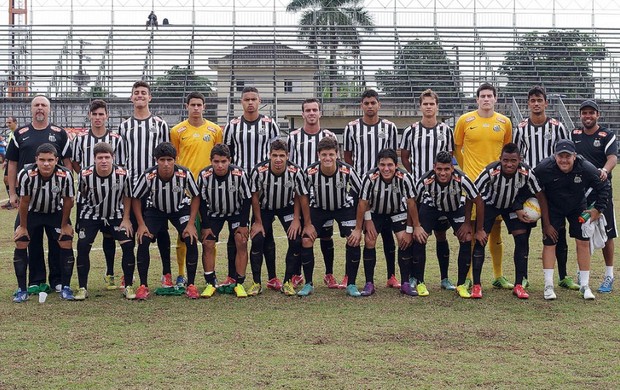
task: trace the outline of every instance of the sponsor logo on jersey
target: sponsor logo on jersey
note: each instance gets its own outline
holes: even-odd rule
[[[522,128],[526,126],[528,123],[528,119],[526,119],[522,121],[518,124],[518,127]]]
[[[203,178],[207,178],[211,176],[213,174],[213,170],[211,169],[207,170],[202,172],[202,176]]]
[[[405,175],[404,173],[398,170],[395,172],[395,176],[400,179],[403,179]]]
[[[121,168],[117,168],[115,171],[115,172],[117,175],[121,175],[125,176],[127,175],[127,171],[125,169]]]
[[[288,167],[288,171],[293,173],[297,173],[299,169],[296,167],[292,165],[289,165]]]
[[[151,180],[157,176],[157,172],[155,171],[150,173],[146,176],[146,178],[147,180]]]
[[[428,178],[424,180],[424,185],[428,185],[434,182],[434,178],[432,177]]]
[[[92,175],[93,171],[92,169],[86,169],[81,172],[82,176],[84,176],[84,177]]]
[[[32,177],[36,176],[38,175],[38,171],[37,170],[33,170],[29,172],[29,176]]]
[[[348,123],[349,126],[354,126],[358,124],[359,124],[359,119],[356,119]]]
[[[467,123],[474,121],[476,118],[475,116],[471,116],[465,119],[466,124]]]
[[[550,124],[555,125],[556,125],[556,126],[560,124],[561,123],[557,120],[553,118],[552,117],[549,121]]]
[[[18,134],[20,134],[20,135],[24,133],[29,130],[29,127],[23,127],[25,128],[20,128],[22,129],[18,130]]]
[[[518,168],[518,173],[519,173],[525,176],[529,175],[529,171],[527,169],[521,168],[519,170]]]
[[[185,171],[181,170],[178,170],[175,172],[175,176],[183,178],[186,178],[187,177],[187,173]]]
[[[307,170],[307,174],[309,175],[313,175],[317,173],[319,169],[318,167],[312,167]]]
[[[501,117],[497,117],[496,120],[501,123],[504,124],[506,123],[506,120],[505,119]]]
[[[240,169],[236,168],[232,170],[232,174],[236,176],[241,176],[243,175],[243,171]]]
[[[64,177],[63,178],[67,176],[67,173],[65,171],[61,170],[57,170],[56,172],[56,176],[60,177]]]
[[[176,133],[181,133],[185,131],[186,129],[187,131],[187,126],[183,126],[181,127],[176,130],[178,132]]]
[[[107,134],[109,134],[111,138],[121,138],[121,137],[118,133],[114,132],[110,132]]]
[[[495,176],[501,173],[501,168],[495,168],[490,171],[490,175],[493,176]]]
[[[266,116],[263,116],[262,119],[263,122],[267,123],[271,123],[272,121],[272,119]]]
[[[339,170],[342,173],[346,174],[350,174],[350,170],[349,168],[345,166],[341,166]]]
[[[461,179],[459,175],[455,174],[453,174],[453,178],[452,176],[453,180],[455,180],[457,182],[461,182]]]
[[[258,167],[257,171],[260,173],[262,173],[268,170],[269,169],[269,165],[268,164],[264,164],[266,165],[263,165],[259,167]]]
[[[576,129],[574,131],[573,129],[573,134],[582,134],[583,132],[582,130]]]
[[[239,118],[235,118],[231,120],[230,123],[230,124],[235,125],[239,123],[240,121],[240,119]]]
[[[380,175],[379,171],[371,174],[369,176],[370,181],[371,180],[376,180]]]
[[[62,129],[56,126],[50,126],[51,130],[55,131],[56,132],[61,132],[62,130]]]
[[[607,132],[604,132],[602,131],[598,133],[600,137],[605,137],[607,136]]]

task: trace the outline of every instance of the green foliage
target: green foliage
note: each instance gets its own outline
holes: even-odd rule
[[[103,87],[99,85],[95,85],[91,87],[89,93],[88,91],[88,96],[91,98],[98,98],[103,99],[113,97],[117,97],[109,91]]]
[[[200,92],[206,95],[212,91],[211,81],[206,77],[196,75],[193,68],[180,67],[179,65],[174,65],[171,69],[167,71],[165,75],[157,78],[151,86],[153,96],[160,97],[184,99],[189,92],[196,91]]]
[[[605,59],[608,54],[604,46],[595,35],[583,33],[578,30],[552,30],[546,33],[530,32],[519,37],[515,49],[507,53],[504,61],[498,71],[508,77],[508,82],[504,91],[510,94],[523,94],[533,85],[539,84],[545,86],[548,93],[557,93],[566,95],[570,98],[591,98],[595,91],[595,81],[593,75],[593,62]]]

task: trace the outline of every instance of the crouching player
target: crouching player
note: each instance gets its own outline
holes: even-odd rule
[[[250,179],[252,198],[253,221],[250,232],[252,243],[250,259],[254,282],[247,295],[256,295],[262,293],[261,280],[261,272],[264,249],[265,238],[273,234],[273,218],[277,216],[287,234],[288,240],[288,248],[285,259],[286,269],[283,283],[281,290],[286,295],[296,295],[292,281],[292,276],[299,267],[302,231],[300,213],[304,212],[304,225],[303,234],[317,236],[311,223],[308,205],[308,192],[301,168],[288,160],[289,153],[286,142],[276,139],[271,144],[270,148],[269,159],[258,164],[252,171]]]
[[[200,297],[194,284],[198,258],[197,242],[198,238],[195,222],[200,206],[199,190],[190,170],[176,164],[176,150],[170,142],[163,142],[156,147],[153,153],[157,165],[146,170],[138,179],[132,195],[132,207],[138,223],[136,234],[138,242],[137,262],[141,285],[136,292],[135,299],[147,299],[149,295],[148,282],[148,271],[150,263],[149,247],[159,233],[167,228],[169,220],[173,225],[187,247],[186,260],[188,283],[186,291],[187,297],[194,299]],[[146,208],[143,212],[141,198],[146,197]],[[130,280],[126,277],[126,283]]]
[[[93,146],[94,164],[80,171],[78,187],[78,206],[79,211],[77,227],[78,231],[77,254],[77,271],[79,283],[79,289],[75,295],[75,300],[85,300],[88,296],[87,286],[90,267],[90,253],[92,245],[98,232],[119,241],[122,251],[122,267],[126,284],[123,292],[126,298],[135,299],[135,291],[132,285],[135,263],[133,231],[131,222],[129,218],[131,205],[129,176],[126,170],[114,164],[114,150],[110,144],[102,142]]]
[[[399,245],[398,258],[401,276],[401,292],[408,295],[417,295],[412,292],[409,283],[409,264],[411,260],[411,253],[408,249],[412,243],[412,235],[413,229],[410,224],[413,219],[408,217],[408,213],[417,213],[414,189],[415,184],[411,175],[404,170],[397,168],[398,158],[395,150],[387,148],[381,150],[378,154],[378,167],[372,169],[363,177],[357,211],[356,226],[349,237],[352,244],[360,244],[363,219],[365,229],[363,254],[362,255],[366,281],[364,288],[360,295],[365,296],[373,295],[375,291],[374,280],[374,270],[376,263],[376,251],[375,247],[378,234],[388,227],[395,233]]]
[[[513,208],[518,193],[524,190],[536,196],[541,206],[544,227],[549,223],[546,200],[539,184],[529,167],[522,162],[518,146],[513,143],[507,143],[502,149],[500,160],[492,163],[485,167],[478,177],[475,182],[484,202],[484,231],[489,234],[496,218],[501,215],[508,229],[509,233],[513,235],[515,246],[514,250],[515,280],[513,294],[522,300],[530,297],[523,287],[527,287],[527,271],[529,251],[529,239],[532,225],[523,212],[521,204]],[[482,298],[481,278],[480,277],[485,255],[485,246],[479,242],[475,242],[472,261],[473,265],[473,283],[471,298]]]
[[[248,224],[252,196],[247,175],[240,167],[231,164],[231,155],[228,146],[220,143],[215,145],[211,151],[211,165],[201,171],[198,178],[198,185],[201,196],[201,204],[200,209],[202,225],[202,232],[201,237],[203,248],[202,260],[205,273],[205,278],[207,285],[200,296],[208,298],[215,294],[217,282],[215,271],[215,245],[225,222],[228,222],[229,234],[233,236],[236,248],[235,263],[236,273],[234,291],[238,298],[248,297],[243,285],[248,258],[247,243],[249,235]]]
[[[417,200],[420,206],[418,212],[419,217],[413,214],[414,242],[412,246],[413,256],[413,262],[411,269],[413,288],[424,293],[425,288],[418,289],[418,285],[424,283],[425,257],[426,243],[429,233],[437,227],[441,216],[446,216],[459,241],[458,268],[458,281],[456,291],[461,298],[470,298],[469,288],[464,283],[471,264],[471,247],[473,238],[483,246],[487,240],[487,236],[483,229],[484,211],[484,205],[481,197],[474,183],[461,171],[453,167],[451,154],[445,150],[437,154],[432,170],[424,174],[416,184]],[[470,219],[473,204],[477,204],[478,215],[476,221],[476,231],[472,233]],[[466,198],[463,203],[463,192]]]
[[[54,145],[46,143],[39,146],[36,150],[34,164],[27,165],[18,173],[17,180],[20,198],[19,207],[19,213],[15,228],[14,237],[16,248],[14,252],[14,268],[18,283],[18,289],[12,300],[18,304],[28,299],[27,284],[26,280],[29,261],[27,250],[31,235],[42,240],[44,230],[54,239],[59,241],[61,265],[61,299],[73,301],[74,297],[70,285],[74,262],[74,256],[72,248],[73,229],[70,224],[70,213],[73,206],[74,186],[71,172],[66,168],[58,165],[58,152]]]

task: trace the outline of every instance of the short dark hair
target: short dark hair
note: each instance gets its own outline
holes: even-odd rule
[[[204,105],[205,101],[205,97],[202,93],[195,91],[190,93],[189,93],[186,98],[186,104],[189,104],[191,99],[200,99],[203,103]]]
[[[497,97],[497,92],[496,88],[492,84],[485,82],[479,86],[476,92],[476,96],[479,97],[481,91],[484,90],[490,90],[493,92],[493,96],[496,97]]]
[[[216,155],[229,158],[231,157],[230,149],[229,148],[226,144],[222,143],[217,143],[219,144],[214,145],[211,151],[210,156],[211,160]]]
[[[147,88],[150,96],[151,90],[149,83],[143,80],[139,80],[135,82],[132,87],[132,93],[136,88],[141,87]]]
[[[436,155],[435,162],[436,163],[452,163],[452,156],[450,152],[446,151],[441,151]]]
[[[104,100],[100,99],[94,99],[90,104],[89,108],[89,112],[91,113],[100,108],[104,108],[104,109],[107,115],[108,111],[107,104]]]
[[[50,153],[54,155],[56,157],[58,157],[58,152],[56,148],[53,144],[49,143],[45,143],[36,148],[35,157],[38,157],[40,154],[45,153]]]
[[[177,152],[175,148],[172,143],[168,142],[161,142],[155,149],[154,148],[153,155],[156,160],[160,158],[166,157],[170,157],[176,160]]]
[[[323,150],[333,149],[337,151],[338,153],[339,147],[338,142],[335,138],[331,137],[323,137],[319,142],[317,146],[317,151],[320,152]]]
[[[17,120],[15,116],[7,116],[7,121],[9,121],[17,123]]]
[[[375,98],[378,102],[379,100],[379,95],[377,91],[372,89],[367,89],[369,90],[364,91],[361,97],[360,101],[362,101],[366,98]]]
[[[257,88],[253,86],[247,86],[243,88],[241,95],[243,96],[243,94],[252,92],[255,93],[259,94],[259,92]]]
[[[501,151],[501,154],[507,153],[510,154],[515,153],[520,154],[519,146],[514,143],[508,143],[504,145]]]
[[[113,156],[114,156],[114,151],[112,147],[109,143],[103,142],[101,142],[96,144],[93,148],[93,154],[96,158],[97,154],[107,153]]]
[[[388,158],[393,160],[396,165],[398,164],[398,156],[395,150],[391,148],[383,148],[378,154],[377,161],[379,161],[383,158]]]
[[[528,92],[528,101],[531,96],[535,96],[539,95],[543,96],[543,97],[546,102],[547,98],[546,92],[545,88],[539,85],[535,85],[537,86],[533,86]]]
[[[282,150],[288,153],[288,146],[286,142],[281,139],[277,138],[278,139],[273,140],[270,145],[270,151],[278,150]]]
[[[439,99],[438,94],[431,89],[430,88],[425,90],[420,94],[419,98],[419,102],[421,106],[424,97],[430,97],[434,99],[437,105],[438,103],[439,105]]]
[[[308,98],[303,101],[301,107],[303,113],[305,106],[305,104],[313,103],[317,103],[319,106],[319,110],[321,110],[321,104],[318,99],[314,98]]]

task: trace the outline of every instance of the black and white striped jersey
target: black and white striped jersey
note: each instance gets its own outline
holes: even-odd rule
[[[479,191],[485,203],[493,206],[499,209],[511,208],[520,190],[525,187],[528,187],[530,193],[535,194],[542,190],[538,182],[531,169],[525,163],[520,163],[518,168],[515,174],[511,176],[506,176],[502,173],[500,161],[497,161],[490,164],[483,170],[475,181],[475,184]]]
[[[374,168],[365,175],[362,181],[360,199],[368,200],[372,213],[383,214],[391,214],[404,211],[406,210],[406,199],[415,198],[415,183],[412,176],[403,169],[397,168],[394,176],[390,182],[385,182],[380,173],[379,168]]]
[[[280,132],[279,128],[273,119],[261,114],[257,120],[250,122],[246,121],[243,116],[231,120],[226,126],[224,130],[224,142],[231,150],[232,157],[231,162],[244,170],[249,175],[254,166],[268,157],[271,142],[278,137]]]
[[[197,184],[188,168],[175,164],[172,178],[166,181],[162,180],[157,172],[157,166],[153,166],[140,175],[138,179],[132,195],[135,198],[147,197],[147,206],[166,213],[173,213],[191,204],[191,197],[199,196],[200,194]]]
[[[358,174],[362,175],[378,165],[377,156],[380,151],[385,148],[391,148],[395,150],[398,148],[398,131],[396,125],[390,121],[385,119],[381,119],[374,125],[365,124],[361,118],[350,122],[344,129],[343,147],[344,151],[352,152],[353,168]]]
[[[422,203],[435,208],[440,211],[449,212],[454,212],[464,205],[465,198],[472,200],[476,198],[480,193],[474,183],[460,170],[454,169],[451,179],[446,185],[441,185],[436,179],[436,175],[434,170],[430,170],[421,177],[416,184],[416,194],[418,202]]]
[[[72,161],[79,163],[82,169],[89,167],[95,163],[93,148],[98,143],[105,142],[111,145],[113,152],[114,163],[121,166],[125,164],[126,156],[125,151],[124,153],[125,144],[119,134],[108,130],[102,137],[97,137],[90,131],[84,132],[75,137],[72,144]]]
[[[409,160],[411,164],[413,178],[416,181],[425,173],[432,169],[436,157],[439,152],[443,151],[454,152],[454,140],[453,131],[449,126],[442,122],[438,123],[434,128],[425,128],[419,121],[404,129],[400,144],[400,149],[409,151]]]
[[[53,213],[62,209],[64,196],[73,198],[75,193],[73,178],[68,168],[57,165],[50,177],[46,178],[42,177],[36,164],[28,164],[18,173],[19,193],[19,197],[30,196],[30,200],[28,208],[29,211],[41,213]]]
[[[329,176],[324,175],[320,169],[320,161],[309,166],[306,170],[307,187],[310,192],[310,206],[328,211],[333,211],[348,207],[352,207],[356,204],[361,188],[361,181],[358,175],[351,166],[337,159],[336,164],[336,171],[333,175]]]
[[[287,166],[283,173],[279,175],[274,174],[270,168],[270,160],[265,160],[257,165],[252,171],[250,178],[250,187],[252,193],[259,192],[259,200],[261,209],[274,210],[278,210],[294,204],[294,194],[307,195],[308,191],[306,187],[305,178],[300,167],[290,161],[287,161]]]
[[[126,155],[125,163],[115,162],[119,165],[124,165],[132,179],[132,184],[135,185],[138,177],[148,169],[156,164],[153,154],[154,149],[161,143],[170,141],[170,135],[168,125],[160,118],[156,116],[152,116],[142,120],[132,117],[121,123],[118,132],[121,136],[125,145],[124,151]]]
[[[541,125],[533,125],[529,118],[519,123],[513,134],[513,141],[519,148],[521,154],[525,162],[529,167],[533,168],[543,159],[552,155],[556,143],[562,139],[570,139],[569,133],[562,123],[555,119],[547,117],[547,121]]]
[[[251,193],[248,176],[240,167],[231,164],[227,174],[223,176],[216,175],[213,166],[208,166],[199,173],[198,185],[202,200],[206,203],[207,217],[226,217],[240,214],[244,201],[251,198]]]
[[[99,176],[96,171],[95,166],[91,165],[85,169],[81,170],[79,178],[78,189],[79,219],[97,220],[104,219],[122,219],[124,210],[123,199],[124,196],[130,197],[130,185],[128,173],[124,168],[114,165],[111,172],[108,176]]]
[[[307,134],[302,127],[291,132],[288,137],[289,160],[291,161],[303,169],[318,161],[318,151],[317,146],[320,140],[326,137],[330,137],[337,139],[336,135],[332,132],[326,129],[321,129],[317,134]]]

